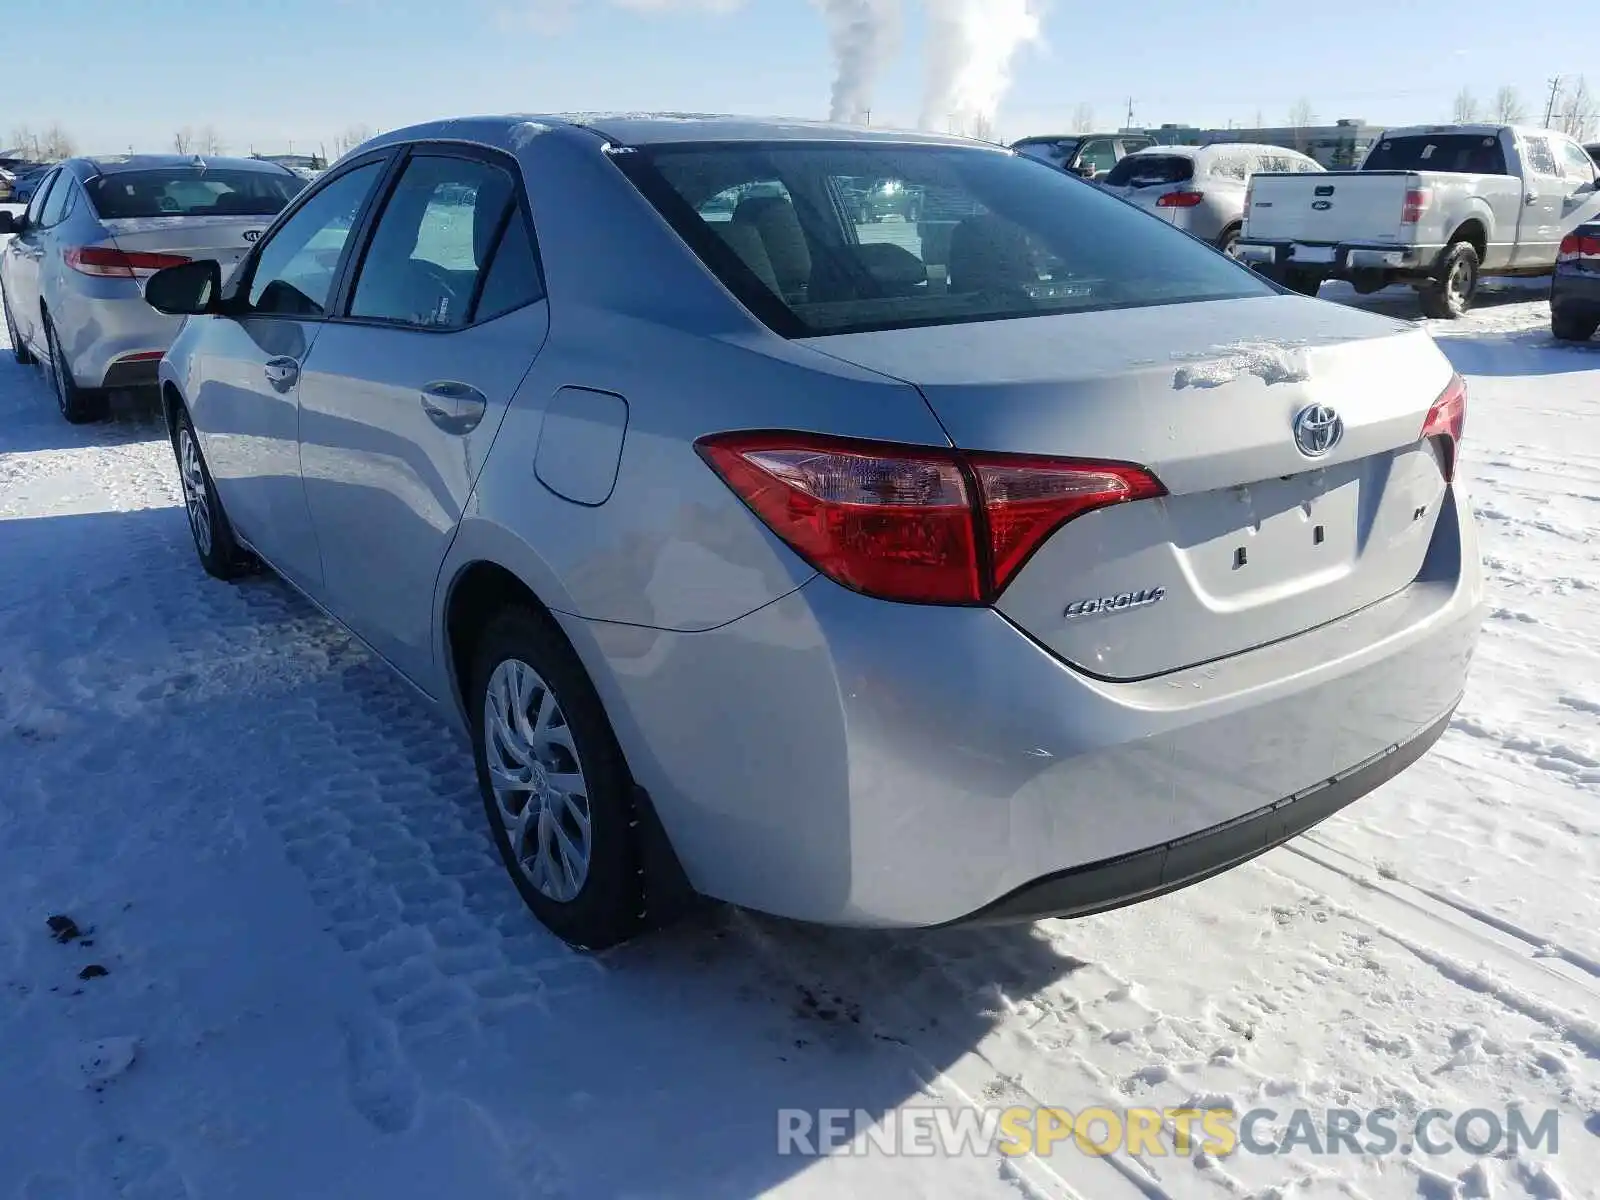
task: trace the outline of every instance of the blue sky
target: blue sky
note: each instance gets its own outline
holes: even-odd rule
[[[60,121],[84,150],[165,149],[177,127],[212,124],[234,152],[315,148],[356,123],[378,129],[469,112],[658,108],[810,116],[825,116],[832,71],[825,26],[810,0],[671,0],[170,0],[4,0],[12,49],[0,59],[0,142],[16,127]],[[1225,6],[1182,0],[1055,1],[1044,6],[1042,42],[1022,49],[996,126],[1004,137],[1069,129],[1078,104],[1093,105],[1099,126],[1121,125],[1131,94],[1136,123],[1281,124],[1301,96],[1323,120],[1348,116],[1389,123],[1448,119],[1454,95],[1467,85],[1486,103],[1501,83],[1517,86],[1530,113],[1542,114],[1547,79],[1584,70],[1586,40],[1559,36],[1549,22],[1512,20],[1502,0],[1305,0],[1236,0]],[[923,78],[917,0],[910,0],[902,50],[878,86],[874,123],[911,124],[918,113]]]

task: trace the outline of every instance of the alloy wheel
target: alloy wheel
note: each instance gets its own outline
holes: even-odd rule
[[[186,507],[193,535],[202,557],[210,555],[212,547],[212,529],[209,490],[199,449],[192,431],[185,422],[178,433],[180,475]]]
[[[513,658],[500,662],[490,677],[484,703],[484,745],[488,773],[497,812],[520,870],[538,892],[552,901],[567,904],[578,896],[588,876],[592,844],[588,785],[565,714],[547,682],[530,665]]]

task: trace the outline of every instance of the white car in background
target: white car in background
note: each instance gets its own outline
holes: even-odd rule
[[[1204,146],[1154,146],[1123,157],[1100,184],[1102,188],[1236,257],[1250,177],[1258,172],[1293,173],[1321,173],[1325,169],[1312,158],[1287,148],[1249,143],[1221,143]]]
[[[44,176],[22,215],[0,210],[0,234],[14,234],[0,254],[0,299],[13,353],[19,363],[45,362],[64,418],[76,424],[103,416],[108,391],[154,386],[159,361],[183,322],[158,313],[143,302],[142,282],[157,270],[199,258],[232,265],[306,183],[287,168],[253,160],[166,155],[68,159]]]

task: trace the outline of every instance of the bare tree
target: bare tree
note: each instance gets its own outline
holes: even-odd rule
[[[1504,124],[1520,124],[1526,120],[1526,111],[1517,89],[1509,85],[1503,85],[1497,90],[1493,104],[1493,112],[1496,122]]]
[[[178,154],[189,154],[194,148],[194,133],[191,127],[185,126],[174,132],[172,141],[174,152]]]
[[[1585,77],[1580,75],[1574,82],[1564,85],[1562,91],[1562,110],[1558,116],[1558,129],[1581,140],[1587,138],[1596,125],[1600,112],[1595,95],[1589,90]]]
[[[39,140],[40,157],[48,161],[57,161],[73,156],[76,152],[76,143],[59,122],[52,122]]]
[[[356,124],[349,127],[343,132],[334,138],[335,156],[342,156],[371,138],[374,134],[369,127],[363,124]]]
[[[1078,134],[1087,134],[1093,131],[1095,116],[1093,106],[1088,103],[1079,103],[1075,109],[1073,121],[1073,131]]]
[[[996,133],[993,118],[986,114],[980,113],[974,115],[970,123],[969,136],[981,141],[992,142],[997,141]]]
[[[39,138],[29,126],[22,125],[14,128],[11,132],[8,148],[14,148],[30,159],[36,161],[39,157]]]
[[[200,129],[195,138],[195,149],[197,153],[213,157],[225,154],[226,146],[215,127],[208,124]]]
[[[1453,104],[1452,119],[1455,124],[1473,124],[1479,119],[1479,110],[1478,101],[1468,88],[1464,87],[1456,96]]]
[[[1301,98],[1290,109],[1288,118],[1290,126],[1297,130],[1308,128],[1316,124],[1318,118],[1308,98]]]

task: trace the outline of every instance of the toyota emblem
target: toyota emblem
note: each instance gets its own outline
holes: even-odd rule
[[[1296,444],[1301,453],[1310,458],[1323,457],[1341,441],[1344,430],[1343,421],[1333,409],[1324,405],[1312,405],[1300,411],[1294,419],[1293,428]]]

